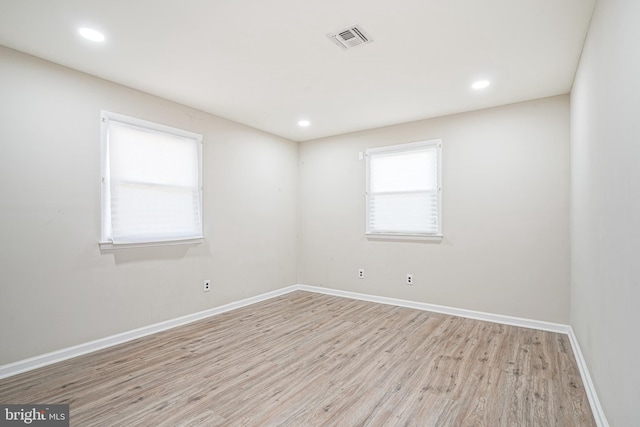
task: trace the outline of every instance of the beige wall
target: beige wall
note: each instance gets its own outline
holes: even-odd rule
[[[571,322],[585,357],[602,406],[612,426],[640,426],[640,372],[636,368],[640,355],[640,343],[638,339],[640,288],[640,127],[640,56],[637,51],[640,44],[640,3],[636,0],[597,1],[596,7],[571,97],[572,171],[572,204],[571,208],[572,240]]]
[[[569,103],[567,95],[540,100],[301,143],[299,157],[299,282],[344,290],[549,321],[567,323],[569,319]],[[358,152],[374,147],[437,138],[443,140],[443,196],[444,240],[441,244],[379,241],[368,241],[365,237],[365,162],[358,159]],[[414,274],[414,286],[404,285],[406,273]],[[365,268],[365,279],[357,279],[358,268]]]
[[[199,311],[296,283],[296,204],[297,144],[262,132],[0,47],[0,364],[11,362]],[[132,249],[101,253],[97,244],[100,234],[100,109],[112,111],[204,134],[204,204],[206,241],[202,245]],[[203,279],[212,279],[213,290],[205,295],[202,290]]]
[[[0,228],[0,341],[13,344],[0,347],[0,364],[75,345],[298,283],[318,285],[345,290],[557,322],[569,321],[568,204],[569,170],[568,97],[563,96],[297,144],[275,136],[0,47],[1,94],[0,113],[0,221],[7,226]],[[204,134],[205,222],[206,241],[203,245],[132,249],[101,253],[97,245],[100,232],[99,137],[101,108]],[[364,165],[357,153],[368,148],[434,138],[443,138],[444,180],[444,240],[441,244],[369,241],[364,238]],[[202,280],[212,279],[213,292],[202,293]],[[404,286],[405,273],[414,274],[415,286]],[[366,278],[356,279],[357,268],[365,268]]]

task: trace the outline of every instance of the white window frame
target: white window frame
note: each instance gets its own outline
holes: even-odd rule
[[[168,126],[128,116],[103,110],[101,114],[101,237],[99,243],[100,249],[112,249],[136,247],[159,246],[182,244],[194,244],[201,243],[204,239],[203,195],[202,150],[203,137],[199,134]],[[111,120],[154,132],[192,139],[196,142],[197,149],[198,175],[198,194],[200,222],[200,234],[192,238],[174,239],[152,239],[127,243],[114,243],[110,237],[111,233],[111,210],[109,161],[109,126]]]
[[[441,242],[443,237],[442,226],[442,139],[436,139],[374,148],[365,150],[366,166],[366,227],[365,234],[368,239],[399,240],[413,240]],[[407,152],[433,147],[436,147],[437,177],[437,209],[438,225],[436,233],[418,233],[386,232],[375,232],[370,230],[370,206],[371,200],[370,177],[370,163],[372,155],[379,154]]]

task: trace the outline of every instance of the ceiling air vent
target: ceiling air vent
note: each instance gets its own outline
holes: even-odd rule
[[[344,49],[347,49],[372,42],[372,40],[359,25],[353,25],[336,32],[326,35],[338,45]]]

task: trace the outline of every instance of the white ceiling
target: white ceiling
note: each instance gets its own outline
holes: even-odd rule
[[[297,141],[300,141],[570,92],[595,0],[181,0],[0,0],[0,44]],[[335,45],[326,34],[357,23],[375,41],[346,51]],[[91,26],[105,33],[107,42],[97,45],[80,38],[76,31],[79,26]],[[483,91],[471,91],[470,84],[479,78],[491,79],[492,85]],[[307,129],[296,126],[301,117],[312,121]]]

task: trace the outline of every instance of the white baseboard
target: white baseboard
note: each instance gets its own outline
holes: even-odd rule
[[[573,328],[569,327],[568,335],[584,386],[596,423],[600,427],[609,427],[609,424],[606,418],[600,403],[585,360],[581,350],[576,336],[573,330]]]
[[[0,379],[15,375],[99,350],[120,344],[149,335],[183,325],[215,315],[276,297],[296,290],[298,286],[291,286],[252,297],[203,311],[162,322],[103,338],[78,345],[0,366]]]
[[[432,304],[371,295],[332,289],[322,287],[303,285],[297,285],[297,289],[312,292],[314,292],[360,300],[404,307],[473,319],[539,330],[568,334],[570,328],[568,325],[535,320],[470,310]]]
[[[322,287],[298,284],[245,299],[218,307],[104,338],[8,364],[0,366],[0,379],[8,377],[112,346],[183,325],[215,315],[260,302],[298,290],[318,293],[384,304],[404,307],[497,323],[565,334],[569,337],[591,408],[598,427],[610,427],[601,407],[585,361],[572,328],[568,325],[489,313],[458,308],[339,290]]]

